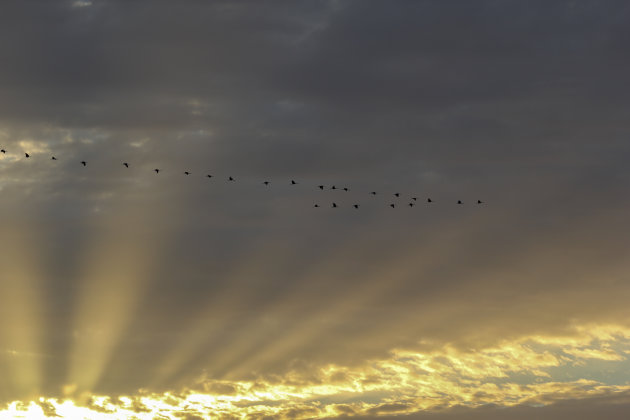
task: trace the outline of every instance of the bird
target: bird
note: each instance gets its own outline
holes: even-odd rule
[[[430,198],[428,198],[427,201],[428,203],[432,203],[432,199]]]
[[[86,162],[85,161],[81,161],[81,164],[85,167],[86,166]]]
[[[293,180],[291,180],[291,185],[295,185],[298,183]]]
[[[415,203],[411,202],[407,204],[411,207],[415,206],[414,205],[414,204]]]
[[[153,170],[157,173],[155,174],[158,174],[160,170],[156,168],[156,169]]]
[[[457,204],[463,204],[463,203],[460,199],[459,201],[458,199]]]
[[[348,191],[350,190],[346,187],[344,187],[343,190],[347,192]]]
[[[336,189],[336,186],[333,185],[331,188],[332,189]]]
[[[320,185],[318,186],[320,190],[323,190],[324,189],[324,185]]]
[[[27,153],[25,153],[25,157],[28,158],[31,156]]]
[[[320,206],[317,204],[316,204],[313,206],[317,208]]]
[[[57,160],[55,156],[52,156],[51,160]]]
[[[208,173],[207,177],[210,178],[213,176],[209,174]]]
[[[1,154],[2,153],[6,153],[6,150],[4,149],[0,149]]]
[[[230,181],[235,181],[235,179],[231,176],[227,179]]]
[[[395,208],[395,204],[391,203],[393,204],[390,204],[391,209],[392,208]]]
[[[358,204],[354,204],[353,206],[356,210],[357,208],[358,210],[359,206]]]
[[[374,195],[378,194],[374,191],[373,190],[370,194]]]
[[[484,202],[480,200],[477,200],[477,204],[483,204]]]
[[[268,181],[264,181],[263,183],[264,185],[268,185],[271,183]]]
[[[412,197],[412,200],[417,201],[417,197]]]
[[[185,171],[184,174],[186,175],[190,175],[190,172],[189,171]]]
[[[332,205],[333,208],[336,208],[337,206],[337,204],[333,202]]]
[[[130,165],[126,162],[124,162],[123,164],[127,169],[129,166]]]
[[[398,197],[400,196],[400,193],[394,193],[395,196]]]

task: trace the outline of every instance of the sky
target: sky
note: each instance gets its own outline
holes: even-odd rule
[[[4,0],[0,5],[0,149],[0,242],[0,418],[181,419],[407,418],[424,420],[624,418],[630,408],[630,224],[626,221],[630,202],[630,83],[630,6],[627,1],[399,0],[243,1],[89,0]]]

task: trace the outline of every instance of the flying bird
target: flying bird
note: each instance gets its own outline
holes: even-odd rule
[[[350,190],[346,187],[344,187],[343,190],[347,192],[348,191]]]
[[[186,175],[190,175],[190,172],[189,171],[185,171],[184,174]]]
[[[213,176],[209,174],[208,173],[207,177],[210,178]]]
[[[160,170],[156,168],[156,169],[153,170],[157,173],[155,174],[158,174]]]
[[[235,181],[235,179],[231,176],[227,179],[230,181]]]
[[[320,190],[323,190],[324,188],[324,186],[322,185],[320,185],[318,186]]]
[[[127,169],[129,166],[130,165],[126,162],[124,162],[123,164]]]
[[[51,160],[57,160],[55,156],[52,156]]]
[[[2,153],[6,153],[6,150],[2,149],[0,149],[1,154]]]
[[[374,195],[378,194],[374,191],[373,190],[370,194]]]
[[[337,204],[333,202],[332,205],[333,208],[336,208],[337,206]]]
[[[356,210],[357,208],[358,210],[359,206],[358,204],[354,204],[353,206]]]
[[[427,201],[428,203],[432,203],[432,199],[430,198],[428,198]]]
[[[417,197],[412,197],[412,200],[417,201]]]
[[[317,204],[315,204],[314,207],[319,208],[317,207],[321,207]]]
[[[27,153],[25,153],[25,157],[28,158],[31,156]]]
[[[331,188],[332,189],[336,189],[336,186],[333,185]]]
[[[482,201],[480,200],[477,200],[477,204],[481,204],[485,202]]]
[[[268,181],[264,181],[263,183],[264,185],[268,185],[271,183]]]
[[[460,199],[459,201],[458,199],[457,204],[463,204],[463,203]]]
[[[295,185],[298,183],[293,180],[291,180],[291,185]]]
[[[395,204],[391,203],[393,204],[390,204],[391,209],[392,208],[395,208]]]
[[[394,193],[395,196],[398,197],[400,196],[400,193]]]
[[[415,206],[414,205],[414,204],[415,203],[411,202],[407,204],[411,207]]]
[[[86,162],[85,161],[81,161],[81,164],[85,167],[86,166]]]

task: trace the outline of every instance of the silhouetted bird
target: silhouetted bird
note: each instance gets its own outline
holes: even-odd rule
[[[350,190],[346,187],[344,187],[343,190],[347,192],[348,191]]]
[[[323,185],[319,185],[319,189],[322,190],[324,189],[324,186]]]
[[[373,190],[370,194],[374,195],[378,194],[374,191]]]
[[[428,203],[432,203],[432,199],[430,198],[428,198],[427,201]]]
[[[401,196],[400,195],[400,193],[395,193],[394,195],[397,197]]]
[[[264,185],[268,185],[271,183],[268,181],[264,181],[263,183]]]
[[[85,167],[86,166],[86,162],[85,161],[81,161],[81,164]]]
[[[25,157],[28,158],[31,156],[27,153],[25,153]]]
[[[417,198],[416,197],[412,197],[412,200],[417,201]]]
[[[332,205],[333,208],[336,208],[337,206],[337,204],[333,202]]]
[[[127,169],[129,166],[130,165],[126,162],[124,162],[123,164]]]
[[[317,204],[316,204],[313,206],[317,208],[320,206]]]
[[[190,175],[190,172],[188,171],[183,172],[186,174],[184,175]]]
[[[414,205],[414,203],[410,202],[408,205],[411,207],[415,206]]]
[[[463,204],[461,200],[459,200],[458,199],[457,204]]]
[[[213,176],[209,174],[208,173],[207,177],[210,178]]]
[[[51,160],[57,160],[55,156],[52,156]]]
[[[392,208],[395,208],[395,204],[391,203],[393,204],[390,204],[391,209]]]
[[[359,206],[358,204],[354,204],[353,206],[356,210],[357,208],[358,210]]]
[[[478,200],[477,199],[477,204],[482,204],[483,202],[484,201]]]
[[[1,154],[2,153],[6,153],[6,150],[2,149],[0,149]]]
[[[336,189],[336,186],[333,185],[331,188],[332,189]]]
[[[291,180],[291,185],[295,185],[298,183],[293,180]]]
[[[156,174],[159,173],[160,170],[156,168],[156,169],[153,170],[156,172]]]
[[[228,179],[230,181],[235,181],[235,179],[234,178],[230,176]]]

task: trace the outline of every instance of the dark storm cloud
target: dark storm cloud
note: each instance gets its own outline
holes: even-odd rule
[[[124,243],[139,235],[155,253],[149,282],[140,289],[111,355],[104,355],[99,387],[115,394],[145,386],[170,387],[206,371],[218,377],[256,377],[257,373],[277,374],[304,361],[355,363],[398,347],[431,346],[483,345],[519,334],[566,331],[568,320],[607,322],[625,317],[628,290],[619,284],[627,251],[626,194],[630,176],[626,160],[630,156],[628,92],[630,7],[624,1],[463,1],[195,2],[94,0],[90,2],[6,1],[0,7],[0,145],[10,152],[0,160],[4,220],[18,219],[40,231],[38,245],[46,258],[45,305],[50,332],[43,353],[57,353],[47,366],[50,393],[65,383],[73,340],[84,332],[74,330],[72,310],[82,291],[81,259],[94,237],[113,228]],[[387,208],[394,192],[422,201],[414,210]],[[315,188],[319,183],[351,186],[348,197]],[[176,359],[155,384],[155,366],[163,366]],[[488,206],[471,208],[478,197],[488,201]],[[336,214],[329,208],[332,200],[344,205]],[[425,207],[426,196],[434,197],[436,207]],[[353,202],[361,202],[361,211],[350,213]],[[323,212],[308,213],[317,201]],[[24,150],[34,154],[29,162],[22,158]],[[265,178],[273,182],[268,190],[260,184]]]

